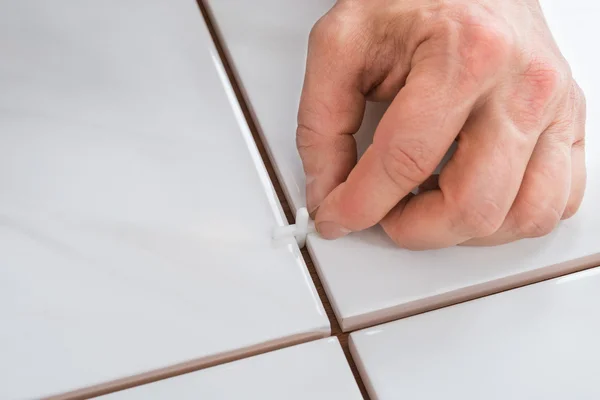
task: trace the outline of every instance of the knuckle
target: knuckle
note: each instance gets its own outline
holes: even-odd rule
[[[558,112],[567,92],[570,80],[570,70],[561,66],[558,62],[534,56],[529,60],[520,76],[520,81],[515,87],[512,95],[513,99],[515,117],[522,128],[527,131],[534,131],[548,123],[548,119],[553,117]]]
[[[532,202],[526,202],[520,205],[520,209],[516,216],[516,221],[518,229],[525,237],[541,237],[547,235],[555,229],[561,219],[561,214],[556,209],[549,205],[539,206]]]
[[[491,15],[489,10],[476,2],[465,4],[452,5],[436,19],[437,36],[445,43],[445,50],[450,58],[450,62],[455,62],[459,68],[455,77],[459,84],[472,83],[478,83],[484,81],[509,62],[513,57],[516,42],[514,33],[506,23]]]
[[[301,151],[309,149],[313,147],[316,143],[315,137],[319,135],[314,130],[303,124],[299,124],[296,131],[296,143],[297,149]]]
[[[360,39],[365,36],[361,32],[361,24],[353,13],[338,10],[334,8],[318,20],[310,31],[309,38],[309,48],[319,51],[338,53],[346,52],[352,49],[356,44],[360,43]]]
[[[309,44],[312,46],[316,46],[327,42],[328,37],[332,35],[332,29],[327,13],[317,21],[313,26],[309,34]]]
[[[429,7],[417,7],[411,11],[409,20],[413,21],[411,23],[410,28],[415,35],[418,36],[417,32],[425,27],[434,27],[434,32],[440,28],[440,26],[436,26],[437,22],[443,21],[439,18],[440,12]]]
[[[457,203],[455,216],[456,216],[454,225],[459,231],[467,236],[476,238],[489,236],[496,232],[502,225],[506,217],[496,202],[487,199],[480,201],[467,200]]]
[[[470,4],[461,7],[457,13],[457,19],[459,23],[462,43],[471,45],[465,48],[475,50],[474,55],[480,57],[484,55],[492,57],[497,59],[499,56],[506,57],[513,48],[515,43],[514,36],[511,31],[505,24],[490,16],[488,11],[481,6],[476,4]]]
[[[424,180],[429,177],[435,168],[435,158],[430,149],[422,142],[417,140],[403,141],[392,141],[384,153],[382,159],[383,168],[390,179],[394,184],[408,191],[419,185]],[[407,188],[407,183],[412,186]]]
[[[314,174],[318,172],[318,162],[315,155],[317,152],[317,144],[315,140],[315,133],[305,125],[298,125],[296,132],[296,147],[306,173]]]
[[[568,82],[571,81],[570,72],[567,67],[561,67],[557,62],[543,60],[538,58],[534,58],[527,63],[523,76],[525,82],[531,94],[531,101],[541,106],[545,106],[561,96],[568,86]]]
[[[482,80],[491,75],[502,65],[506,63],[510,58],[510,52],[512,44],[512,40],[508,34],[497,28],[489,26],[471,25],[463,26],[458,48],[459,59],[463,65],[467,76],[473,77],[477,80]]]

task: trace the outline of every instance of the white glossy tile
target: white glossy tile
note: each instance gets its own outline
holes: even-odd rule
[[[372,399],[438,399],[442,398],[471,400],[482,399],[538,399],[551,400],[568,399],[591,400],[600,398],[600,386],[597,381],[600,355],[600,290],[600,267],[408,318],[352,333],[350,348]]]
[[[337,338],[328,338],[287,348],[226,364],[137,387],[101,397],[104,400],[144,400],[173,399],[186,400],[198,399],[209,400],[252,399],[277,400],[281,399],[298,400],[310,399],[317,400],[341,399],[348,400],[362,399],[361,395]]]
[[[544,238],[524,241],[493,248],[452,248],[438,251],[411,252],[395,248],[378,227],[331,243],[311,234],[308,245],[343,329],[347,330],[387,320],[424,309],[513,285],[535,277],[552,276],[556,271],[600,264],[600,213],[596,211],[600,196],[600,158],[588,157],[588,188],[585,200],[577,216],[564,223],[552,234]],[[290,201],[296,207],[304,206],[304,177],[294,141],[297,107],[302,83],[308,34],[312,25],[334,2],[318,0],[302,1],[260,0],[249,2],[242,0],[207,0],[273,159]],[[600,105],[600,81],[597,77],[600,59],[596,53],[589,50],[588,38],[599,35],[596,20],[600,14],[600,4],[587,0],[564,1],[546,0],[543,4],[557,40],[571,63],[574,74],[588,96],[588,125],[587,152],[591,155],[600,150],[600,115],[594,112]],[[363,147],[381,114],[381,107],[372,106],[360,132],[359,148]]]
[[[284,222],[279,204],[194,0],[150,0],[68,1],[25,0],[0,2],[0,289],[0,399],[36,398],[86,387],[184,363],[198,364],[254,349],[326,336],[330,326],[296,245],[272,246],[271,228]]]

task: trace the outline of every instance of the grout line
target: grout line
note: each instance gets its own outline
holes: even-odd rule
[[[279,343],[261,344],[261,348],[247,349],[243,354],[235,352],[211,361],[203,361],[195,360],[133,376],[123,378],[60,394],[50,396],[45,400],[80,400],[92,398],[171,378],[216,366],[263,354],[327,337],[322,335],[312,337],[306,336],[294,338],[287,343]],[[256,126],[221,45],[211,20],[202,0],[198,0],[198,5],[220,57],[239,104],[250,129],[253,138],[274,188],[288,223],[294,222],[294,214],[289,206],[264,145],[258,133]],[[326,295],[308,251],[304,248],[301,252],[310,275],[327,315],[331,329],[330,337],[338,337],[345,356],[359,388],[365,400],[370,399],[350,353],[348,345],[348,333],[343,333],[338,323],[330,303]]]
[[[430,308],[417,311],[408,315],[402,315],[375,323],[362,325],[347,332],[342,331],[306,246],[301,252],[310,275],[325,310],[331,326],[331,336],[338,337],[344,353],[364,399],[370,399],[365,385],[353,359],[348,344],[349,334],[355,331],[416,315],[473,300],[535,284],[587,269],[597,267],[596,263],[588,264],[584,266],[550,276],[526,281],[519,284],[464,299]],[[228,56],[221,44],[222,42],[207,7],[203,4],[203,0],[197,0],[200,9],[228,76],[258,149],[285,214],[289,224],[294,222],[294,217],[271,161],[245,97],[239,85]]]
[[[257,127],[247,104],[238,84],[228,59],[207,9],[202,0],[197,0],[201,15],[205,22],[230,82],[249,128],[260,155],[267,170],[268,175],[279,199],[288,223],[289,224],[294,222],[294,214],[285,200],[284,193],[271,163],[266,149],[258,133]]]
[[[259,344],[247,349],[237,350],[223,354],[214,359],[203,360],[205,359],[188,361],[162,368],[86,387],[63,393],[52,395],[41,400],[82,400],[96,397],[140,386],[194,372],[200,371],[206,369],[219,365],[226,364],[243,359],[263,354],[306,343],[315,340],[319,340],[328,336],[316,333],[311,335],[298,335],[294,337],[283,338],[284,342],[278,341],[274,341],[267,344]]]
[[[545,267],[541,269],[525,272],[499,279],[493,282],[486,282],[423,299],[379,310],[373,313],[369,317],[359,316],[345,319],[345,323],[352,323],[348,330],[352,332],[387,323],[429,312],[434,311],[502,293],[518,289],[599,267],[600,263],[600,254],[596,253],[592,255]]]
[[[350,332],[344,333],[341,328],[334,313],[333,309],[325,291],[309,253],[305,246],[301,251],[301,252],[310,275],[317,290],[320,299],[323,305],[330,323],[331,329],[331,335],[338,337],[345,356],[363,397],[366,400],[370,399],[366,390],[366,388],[359,373],[354,360],[351,355],[348,344],[348,337]],[[283,197],[282,201],[286,201]]]
[[[315,332],[313,335],[305,335],[284,339],[289,340],[284,343],[273,342],[269,344],[260,344],[261,348],[248,349],[242,353],[233,352],[213,361],[201,361],[195,360],[121,379],[49,397],[48,399],[60,400],[65,399],[87,399],[189,373],[286,348],[326,337]],[[513,290],[587,269],[598,267],[597,263],[584,266],[572,271],[563,271],[553,276],[521,283],[511,288],[506,288],[485,294],[476,295],[454,303],[422,310],[414,314],[400,316],[396,316],[388,321],[381,321],[345,332],[342,331],[306,246],[301,253],[330,323],[331,337],[337,337],[343,350],[346,359],[362,395],[365,400],[371,400],[351,353],[349,345],[349,335],[353,331],[418,314],[454,305],[506,291]],[[280,203],[288,223],[294,222],[294,215],[288,203],[265,146],[258,132],[257,126],[239,85],[208,11],[202,0],[197,0],[198,6],[209,31],[243,114]]]
[[[361,376],[357,367],[356,363],[353,358],[349,346],[349,333],[341,333],[336,335],[339,340],[345,356],[348,363],[350,367],[352,373],[357,383],[362,396],[366,400],[371,400],[367,390],[364,382]]]
[[[215,25],[207,9],[202,0],[198,0],[197,2],[205,21],[229,79],[258,149],[271,181],[274,187],[289,224],[294,222],[294,217],[283,191],[274,169],[249,108],[245,98],[241,91],[230,62],[221,44],[222,42],[215,28]],[[331,336],[338,337],[343,350],[344,354],[364,399],[369,400],[370,398],[350,352],[348,345],[348,337],[349,333],[343,333],[335,315],[333,309],[318,275],[315,266],[305,246],[301,252],[311,278],[326,312],[331,328]]]

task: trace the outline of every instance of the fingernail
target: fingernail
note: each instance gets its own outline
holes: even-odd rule
[[[349,229],[345,228],[338,224],[334,222],[329,221],[325,221],[317,224],[317,230],[320,234],[320,235],[326,239],[330,239],[330,240],[339,238],[345,236],[351,232]]]

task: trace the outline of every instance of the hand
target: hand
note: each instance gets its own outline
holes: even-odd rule
[[[306,74],[298,115],[297,144],[306,175],[308,206],[323,237],[332,239],[379,224],[399,246],[411,249],[441,248],[459,244],[492,245],[548,234],[562,220],[575,214],[583,198],[586,178],[584,154],[585,100],[549,31],[537,0],[340,0],[314,27],[310,36]],[[393,101],[375,131],[374,140],[358,163],[353,135],[361,125],[366,100]],[[455,153],[437,179],[431,175],[454,140],[459,142]],[[414,196],[409,193],[424,182],[424,190]]]

